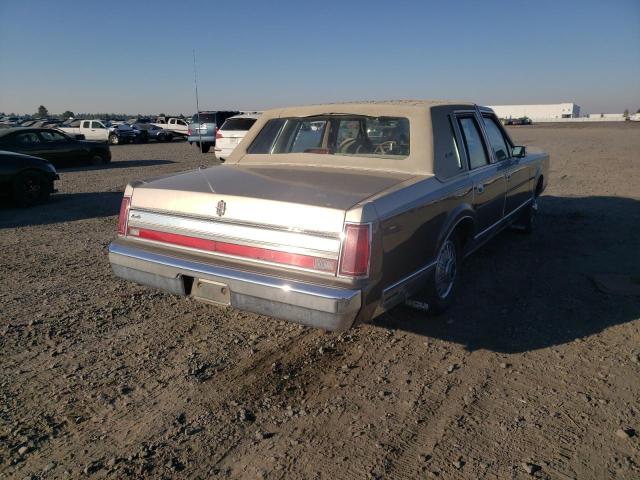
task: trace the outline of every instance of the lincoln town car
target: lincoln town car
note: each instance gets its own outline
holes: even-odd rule
[[[260,117],[225,163],[160,178],[131,182],[125,189],[120,212],[117,237],[110,245],[109,258],[116,277],[216,305],[223,305],[329,330],[342,330],[372,319],[419,294],[422,303],[437,314],[454,302],[463,259],[508,226],[528,232],[533,228],[538,199],[548,181],[549,156],[515,144],[491,109],[464,102],[428,101],[387,101],[317,105],[270,110]]]

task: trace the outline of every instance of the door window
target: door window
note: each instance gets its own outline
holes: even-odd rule
[[[26,147],[35,146],[39,145],[41,142],[39,136],[34,132],[25,132],[27,133],[22,133],[15,135],[13,139],[13,143],[18,146]]]
[[[458,119],[471,169],[478,168],[489,164],[489,160],[479,126],[474,116],[460,117]]]
[[[67,137],[66,137],[58,132],[54,131],[42,131],[44,132],[40,132],[40,136],[43,138],[45,142],[48,142],[63,143],[67,141]]]
[[[103,129],[105,128],[103,124],[101,122],[97,121],[93,121],[92,124],[93,122],[92,128],[97,129]]]
[[[84,121],[82,125],[82,128],[88,128],[86,129],[90,128],[90,122],[88,121]]]
[[[508,143],[493,117],[483,116],[483,120],[489,141],[496,157],[497,162],[510,158]]]

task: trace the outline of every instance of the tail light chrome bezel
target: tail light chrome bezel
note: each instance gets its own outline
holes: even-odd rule
[[[118,224],[117,231],[118,235],[124,236],[127,235],[128,222],[129,212],[131,205],[131,196],[124,195],[122,199],[120,209],[118,220]]]
[[[372,243],[373,225],[371,222],[365,223],[345,222],[341,236],[341,241],[336,274],[338,278],[359,279],[369,278],[370,273],[372,250]],[[345,252],[345,245],[348,233],[347,232],[349,228],[362,229],[366,229],[367,231],[368,253],[366,265],[366,271],[362,273],[358,272],[350,273],[343,272],[343,263]]]

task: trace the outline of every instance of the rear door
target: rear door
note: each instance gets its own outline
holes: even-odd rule
[[[71,163],[77,159],[78,153],[74,143],[66,136],[53,130],[49,131],[40,131],[39,135],[43,144],[49,152],[49,157],[53,163],[60,165]]]
[[[486,133],[496,162],[501,164],[502,168],[505,173],[506,189],[505,216],[514,212],[531,199],[531,190],[532,186],[530,166],[525,158],[517,158],[512,156],[513,144],[495,116],[488,113],[483,113],[483,121]]]
[[[43,142],[42,140],[36,131],[27,131],[25,132],[18,132],[13,134],[6,140],[7,150],[25,154],[44,158],[50,161],[55,161],[55,157]]]
[[[504,211],[506,184],[505,171],[495,162],[488,147],[480,125],[481,120],[475,111],[455,113],[455,116],[460,133],[463,147],[465,152],[474,189],[473,196],[473,202],[477,217],[477,236],[481,236],[487,233],[503,219]]]

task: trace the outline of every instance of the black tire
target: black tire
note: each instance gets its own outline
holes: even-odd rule
[[[203,143],[201,148],[201,152],[204,153],[208,153],[211,147],[211,144],[207,143]]]
[[[167,142],[172,142],[173,138],[172,134],[169,133],[165,135],[164,141]]]
[[[441,245],[436,256],[436,264],[430,271],[424,293],[429,306],[429,311],[435,314],[439,314],[448,309],[455,299],[458,288],[461,269],[462,257],[461,241],[459,235],[454,231]]]
[[[519,219],[516,224],[519,228],[519,230],[526,234],[530,234],[533,232],[535,225],[535,221],[538,208],[537,202],[537,198],[538,197],[534,196],[533,200],[528,206],[524,207],[523,211]]]
[[[119,137],[115,134],[110,134],[109,137],[109,144],[114,145],[116,145],[120,143],[120,141]]]
[[[103,155],[99,153],[93,153],[91,156],[90,160],[90,164],[95,166],[104,165],[109,163],[109,160]]]
[[[16,203],[22,207],[27,207],[39,204],[48,200],[51,192],[51,187],[50,182],[43,173],[36,171],[25,171],[17,175],[13,182],[13,197]]]

